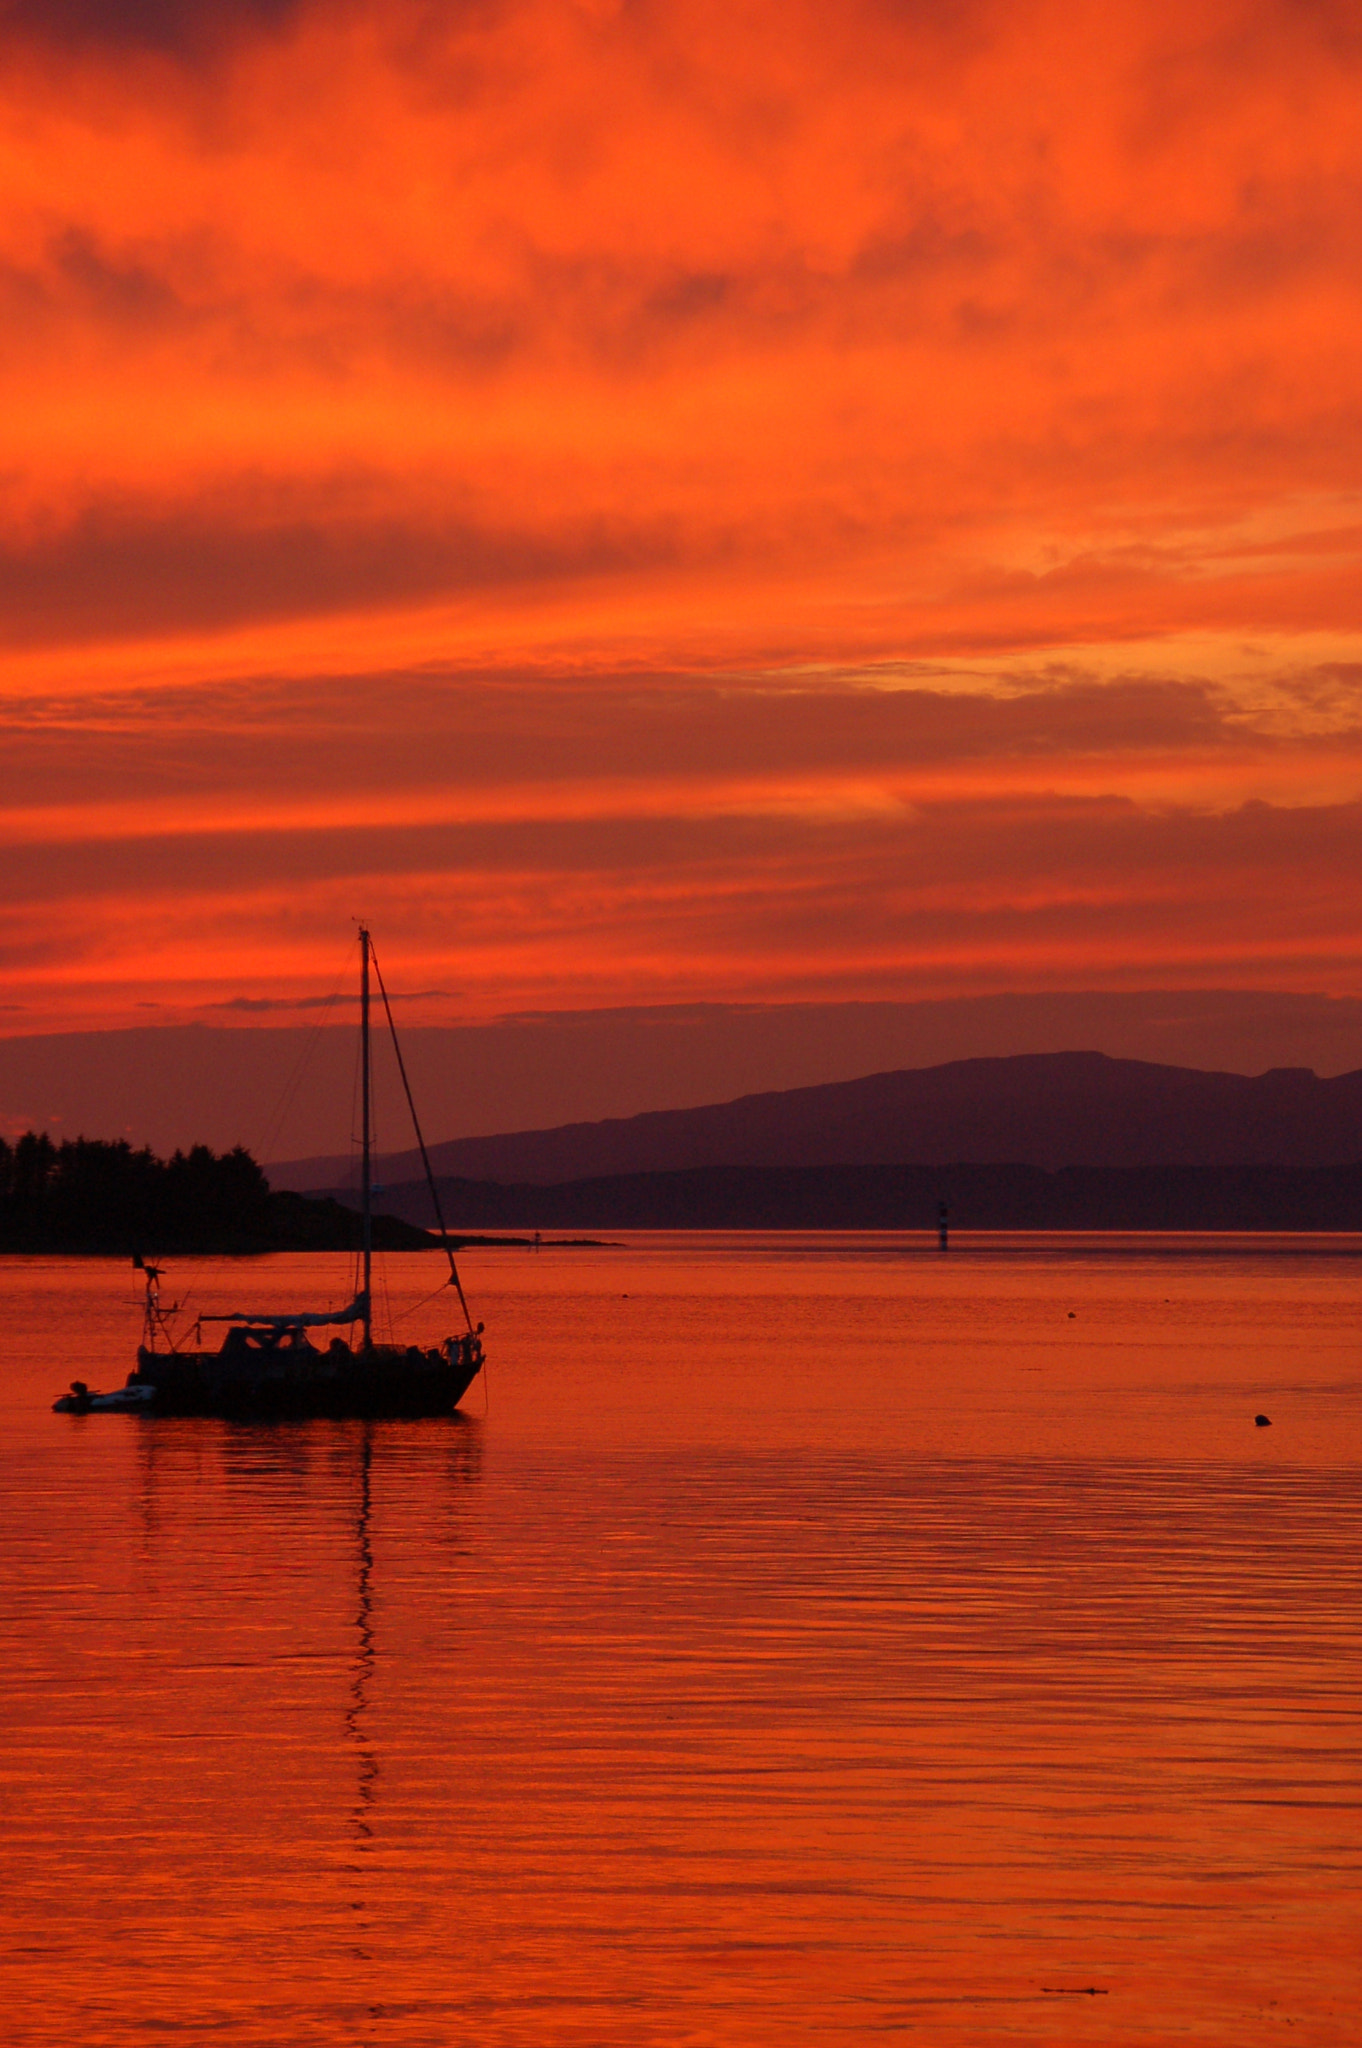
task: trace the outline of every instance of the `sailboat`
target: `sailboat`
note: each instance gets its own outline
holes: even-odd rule
[[[203,1414],[245,1417],[435,1415],[453,1411],[483,1367],[482,1323],[474,1324],[465,1297],[370,932],[360,927],[361,1237],[357,1292],[348,1304],[337,1310],[241,1311],[197,1318],[182,1343],[175,1334],[181,1306],[163,1306],[159,1289],[164,1269],[136,1258],[145,1280],[144,1329],[135,1367],[123,1388],[102,1395],[79,1381],[53,1405],[57,1411],[132,1410],[155,1414]],[[465,1327],[431,1348],[374,1342],[372,1315],[372,1149],[371,979],[376,980],[430,1190],[441,1240]],[[202,1349],[202,1326],[215,1321],[229,1326],[217,1349]],[[313,1333],[330,1327],[350,1329],[320,1346]]]

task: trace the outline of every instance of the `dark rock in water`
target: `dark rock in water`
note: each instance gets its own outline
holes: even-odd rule
[[[1270,1418],[1264,1414],[1259,1413],[1255,1417],[1255,1426],[1260,1427],[1271,1426]]]

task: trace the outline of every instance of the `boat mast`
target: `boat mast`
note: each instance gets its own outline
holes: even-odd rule
[[[370,933],[361,925],[359,934],[361,947],[361,1085],[362,1107],[362,1263],[363,1347],[367,1352],[372,1345],[371,1277],[372,1255],[371,1116],[370,979]]]

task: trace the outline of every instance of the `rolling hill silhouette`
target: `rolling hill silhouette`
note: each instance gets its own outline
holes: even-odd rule
[[[608,1176],[682,1172],[710,1168],[806,1168],[831,1166],[1017,1164],[1040,1168],[1281,1167],[1316,1169],[1362,1162],[1362,1070],[1323,1080],[1308,1068],[1275,1069],[1254,1077],[1112,1058],[1092,1051],[974,1059],[792,1090],[744,1096],[732,1102],[549,1129],[449,1141],[430,1147],[437,1176],[500,1184],[545,1185]],[[275,1185],[340,1192],[354,1183],[352,1162],[332,1156],[270,1169]],[[378,1170],[389,1191],[420,1174],[419,1156],[412,1152],[384,1157]]]

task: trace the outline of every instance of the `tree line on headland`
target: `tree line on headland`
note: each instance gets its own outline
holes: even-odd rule
[[[0,1252],[243,1253],[277,1250],[349,1250],[357,1246],[360,1217],[336,1201],[272,1190],[256,1160],[240,1145],[220,1155],[200,1144],[162,1161],[149,1148],[135,1149],[126,1141],[61,1140],[30,1131],[11,1144],[0,1137]],[[383,1249],[426,1249],[433,1241],[426,1232],[393,1218],[377,1217],[374,1244]]]

